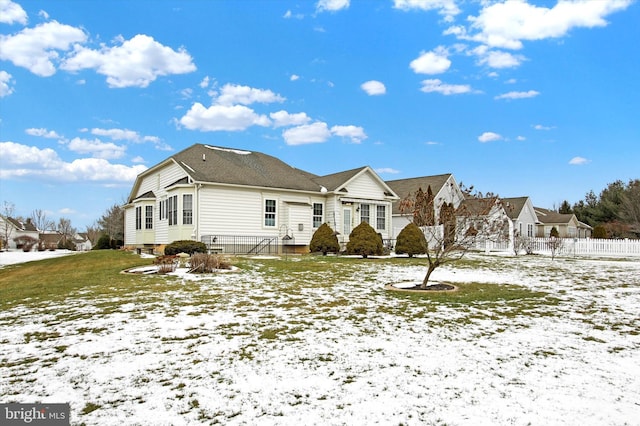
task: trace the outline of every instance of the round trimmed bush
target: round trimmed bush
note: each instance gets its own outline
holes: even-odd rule
[[[323,223],[314,233],[309,246],[310,252],[320,252],[325,256],[328,252],[337,253],[340,249],[337,237],[331,227],[327,223]]]
[[[397,237],[395,250],[396,254],[408,254],[410,258],[418,254],[423,254],[427,252],[427,242],[424,234],[420,228],[415,223],[411,222],[401,230]]]
[[[349,236],[349,241],[346,248],[347,254],[355,254],[360,255],[364,258],[366,258],[370,255],[383,255],[383,243],[379,234],[366,222],[361,222],[351,233]]]
[[[190,255],[197,253],[207,253],[207,248],[205,244],[201,242],[190,240],[177,240],[165,246],[164,253],[166,255],[175,255],[181,253],[186,253]]]

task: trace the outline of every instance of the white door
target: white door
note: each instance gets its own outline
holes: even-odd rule
[[[351,232],[351,222],[352,224],[351,214],[352,212],[350,208],[348,209],[344,209],[343,212],[343,229],[344,237],[347,238]]]

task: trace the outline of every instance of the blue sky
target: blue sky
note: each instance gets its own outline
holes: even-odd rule
[[[464,0],[178,1],[0,1],[0,200],[14,203],[16,215],[29,216],[34,209],[46,210],[50,219],[67,218],[80,230],[100,217],[109,206],[124,201],[137,174],[196,142],[257,151],[278,157],[293,166],[321,175],[369,165],[385,180],[450,173],[466,185],[508,197],[529,195],[536,206],[551,208],[566,200],[574,204],[592,189],[599,193],[610,181],[640,178],[640,5],[634,1],[614,0],[501,2]]]

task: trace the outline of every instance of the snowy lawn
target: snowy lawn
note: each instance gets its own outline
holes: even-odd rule
[[[505,257],[474,255],[457,265],[436,270],[433,279],[454,283],[461,291],[449,294],[411,295],[383,290],[387,283],[422,279],[424,259],[351,259],[305,256],[286,259],[235,259],[238,272],[188,279],[181,277],[129,276],[130,286],[77,287],[61,300],[15,303],[0,312],[0,402],[71,402],[72,424],[120,425],[125,424],[331,424],[608,425],[639,424],[640,414],[640,260],[556,259],[538,256]]]

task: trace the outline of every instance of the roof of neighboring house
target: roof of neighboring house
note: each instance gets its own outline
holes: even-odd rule
[[[44,244],[49,245],[53,244],[56,245],[58,244],[62,237],[62,235],[56,232],[49,232],[45,233],[41,233],[39,234],[39,238]]]
[[[25,222],[23,222],[17,219],[10,217],[6,217],[6,219],[16,230],[26,232],[38,232],[38,230],[35,226],[31,221],[32,220],[28,220]]]
[[[572,213],[563,214],[554,211],[538,207],[534,207],[534,209],[540,222],[547,224],[568,224],[576,216]]]
[[[295,168],[274,157],[261,153],[200,144],[196,144],[170,157],[180,166],[196,181],[274,188],[314,191],[320,191],[321,185],[311,179],[314,175]]]
[[[457,210],[458,212],[465,211],[469,214],[476,216],[483,216],[488,215],[497,203],[498,199],[494,197],[490,198],[475,198],[473,197],[464,199],[460,204]],[[502,205],[502,206],[504,210],[504,205]]]
[[[520,197],[502,198],[502,204],[505,211],[509,218],[513,220],[518,218],[524,207],[529,197],[524,197]]]
[[[441,175],[427,176],[386,181],[387,185],[402,199],[412,196],[420,188],[426,193],[430,185],[434,197],[442,188],[452,175],[453,174],[443,174]],[[400,214],[400,203],[395,203],[393,207],[393,214]]]

